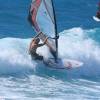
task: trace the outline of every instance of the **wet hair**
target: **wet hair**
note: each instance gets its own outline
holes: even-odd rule
[[[41,39],[37,38],[34,40],[38,43],[41,41],[39,40]]]

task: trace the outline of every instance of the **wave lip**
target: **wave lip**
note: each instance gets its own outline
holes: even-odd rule
[[[27,49],[28,46],[27,46],[25,42],[28,40],[24,41],[24,39],[10,38],[4,38],[0,40],[0,74],[3,74],[16,73],[24,72],[25,70],[29,70],[33,68],[35,64],[33,65],[31,61],[31,59],[28,54]]]

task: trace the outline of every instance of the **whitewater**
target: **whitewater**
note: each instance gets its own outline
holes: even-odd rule
[[[88,1],[81,0],[77,1],[71,0],[54,0],[55,12],[56,12],[57,20],[58,32],[60,36],[59,41],[59,58],[65,58],[78,60],[83,62],[84,64],[82,67],[70,70],[56,70],[48,68],[43,62],[32,61],[28,51],[31,40],[35,33],[30,25],[27,20],[28,13],[31,0],[7,0],[5,3],[5,0],[0,0],[0,100],[99,100],[100,98],[100,33],[100,23],[95,22],[92,17],[96,14],[98,0],[86,0]],[[46,57],[50,57],[51,56],[46,46],[41,47],[43,48],[38,48],[37,52],[42,55]]]
[[[87,33],[91,33],[97,30],[84,30],[81,28],[71,28],[73,29],[66,30],[60,33],[59,44],[59,56],[62,58],[67,58],[79,60],[83,62],[84,64],[82,67],[71,70],[54,70],[47,67],[41,62],[32,61],[30,56],[28,52],[28,47],[31,40],[31,38],[26,39],[16,38],[4,38],[0,39],[0,87],[2,91],[0,91],[0,94],[1,98],[8,98],[12,100],[18,100],[16,99],[25,100],[30,100],[34,98],[34,100],[40,100],[44,99],[49,100],[64,100],[67,98],[71,100],[76,99],[78,100],[83,99],[99,99],[100,95],[99,91],[100,87],[99,82],[100,70],[99,65],[100,67],[100,49],[99,44],[92,39],[88,37]],[[38,49],[38,53],[43,55],[48,58],[48,50],[46,46],[43,47]]]

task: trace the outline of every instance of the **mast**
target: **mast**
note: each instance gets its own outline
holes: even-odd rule
[[[54,22],[55,26],[54,24],[55,28],[55,40],[56,50],[56,54],[55,59],[57,62],[58,56],[58,38],[57,25],[56,16],[54,6],[53,1],[51,0],[53,9],[54,15],[55,24]]]

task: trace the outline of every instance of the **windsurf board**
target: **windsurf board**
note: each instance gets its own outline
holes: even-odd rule
[[[93,16],[93,19],[98,22],[100,22],[100,19],[95,16]]]
[[[71,69],[80,67],[84,64],[82,62],[75,60],[69,59],[63,58],[65,59],[58,59],[56,63],[54,58],[50,58],[48,59],[44,59],[44,65],[45,63],[47,67],[57,69]]]

